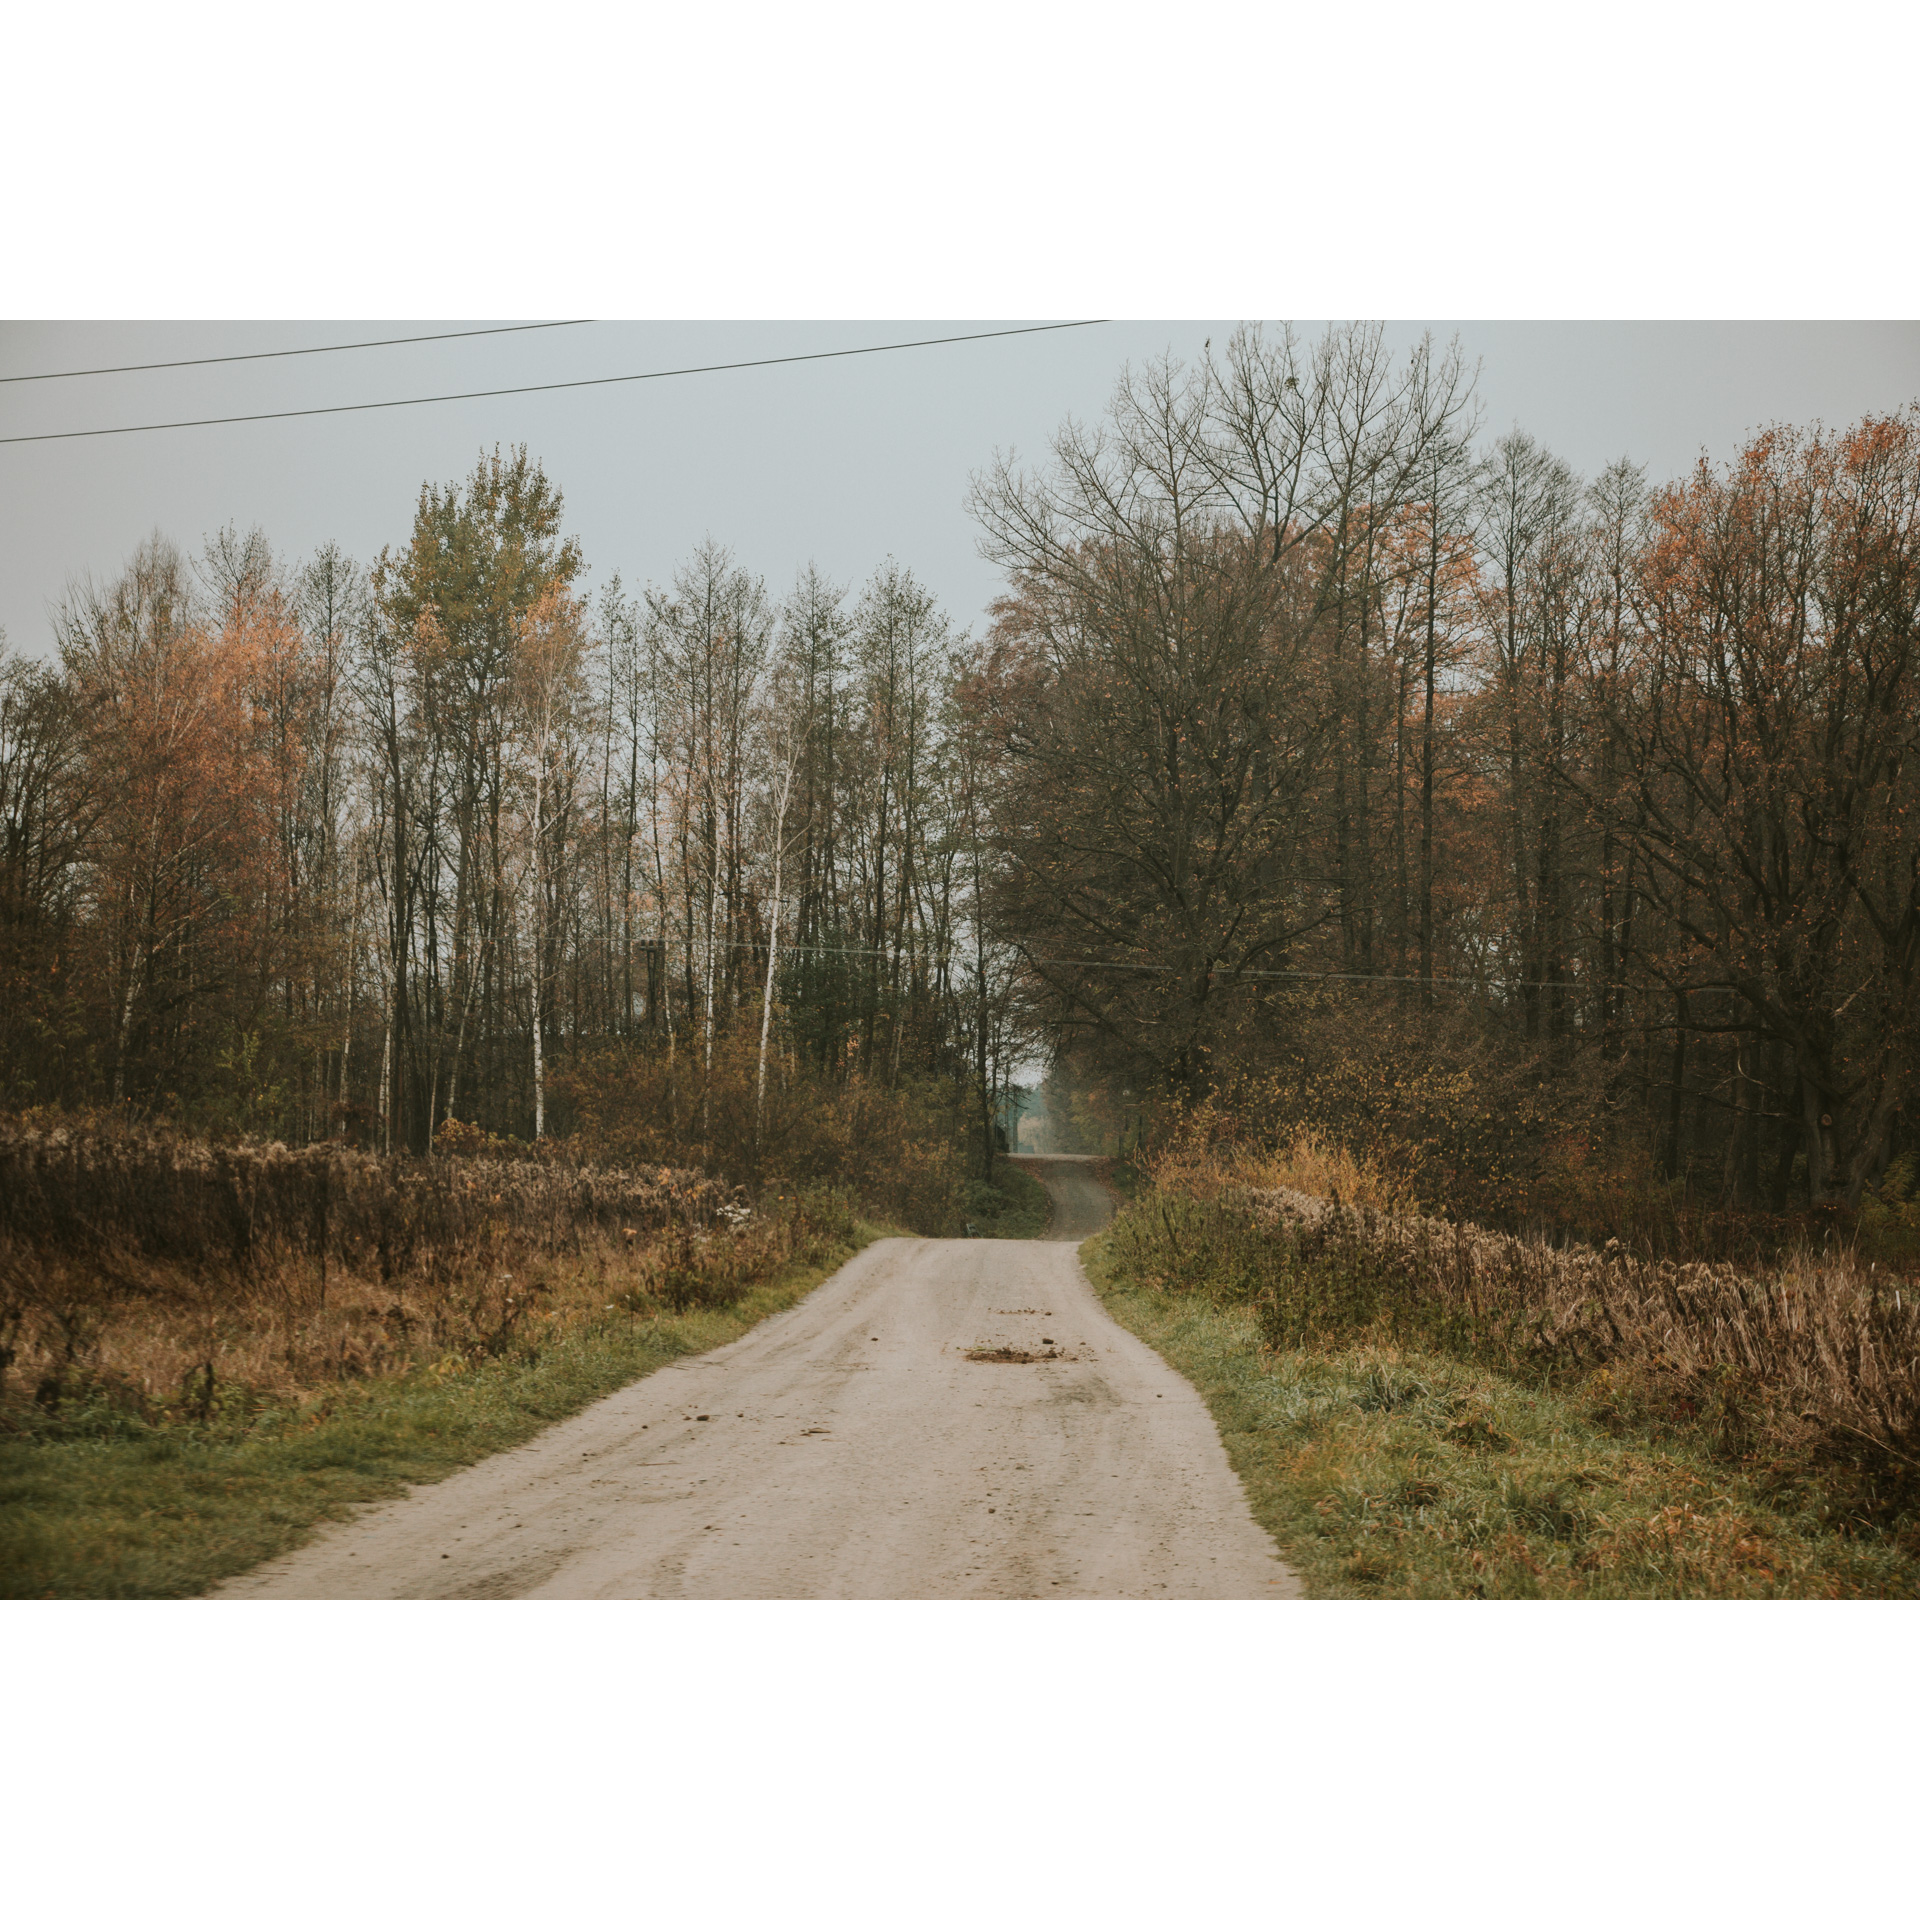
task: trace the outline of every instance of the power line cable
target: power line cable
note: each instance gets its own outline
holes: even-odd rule
[[[1237,980],[1263,979],[1415,985],[1446,984],[1472,987],[1479,983],[1454,976],[1434,975],[1430,980],[1417,976],[1322,972],[1282,969],[1234,969],[1229,966],[1220,966],[1215,984],[1229,984]],[[1029,957],[1034,964],[1173,974],[1181,970],[1162,963],[1116,962],[1034,955]]]
[[[338,352],[579,326],[595,323],[590,320],[568,320],[539,323],[527,323],[376,340],[262,351],[112,367],[0,376],[0,384],[9,384],[200,366]]]
[[[377,402],[359,403],[171,422],[0,437],[0,444],[20,444],[319,416],[587,388],[886,353],[1102,325],[1103,319],[993,330],[962,335],[663,370]]]
[[[1318,982],[1406,985],[1453,985],[1471,989],[1483,983],[1459,976],[1433,975],[1430,980],[1417,976],[1325,972],[1284,969],[1234,969],[1222,966],[1215,984],[1224,986],[1240,980],[1267,979]],[[1030,964],[1169,974],[1181,971],[1164,963],[1105,961],[1080,958],[1025,954]],[[893,950],[851,946],[797,945],[783,942],[780,951],[785,955],[893,957]],[[714,941],[713,946],[720,951],[764,952],[767,943],[763,941]]]

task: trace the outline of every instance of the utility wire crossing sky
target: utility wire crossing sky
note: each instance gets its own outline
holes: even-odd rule
[[[687,376],[854,357],[1104,325],[1102,320],[1067,322],[731,362],[465,392],[198,419],[0,437],[0,445],[85,438],[399,408],[650,381]],[[233,359],[275,356],[220,356]],[[215,364],[204,361],[165,364]]]
[[[332,541],[364,566],[409,533],[423,485],[457,485],[487,449],[523,444],[565,495],[567,531],[579,539],[594,582],[663,583],[709,537],[778,593],[809,563],[851,591],[890,556],[913,571],[961,626],[980,623],[1005,585],[966,509],[970,480],[1003,457],[1037,468],[1067,418],[1097,426],[1123,368],[1169,357],[1189,368],[1232,333],[1232,317],[1048,325],[1017,314],[778,322],[509,322],[458,313],[344,322],[0,322],[0,629],[11,649],[46,658],[57,645],[57,608],[81,581],[109,579],[156,530],[192,554],[218,528],[259,526],[290,566]],[[1920,323],[1513,323],[1389,322],[1390,354],[1455,337],[1478,376],[1482,443],[1519,426],[1588,477],[1625,455],[1656,485],[1687,473],[1702,453],[1721,461],[1769,422],[1840,426],[1920,397]],[[203,422],[260,422],[246,434],[188,430]],[[970,354],[919,349],[978,340]]]
[[[404,336],[372,341],[349,342],[139,363],[121,366],[19,374],[0,376],[0,384],[90,377],[313,355],[536,331],[594,324],[588,319],[515,324]]]

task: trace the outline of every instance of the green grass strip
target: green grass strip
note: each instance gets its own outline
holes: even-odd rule
[[[1114,1319],[1158,1351],[1203,1394],[1257,1518],[1314,1597],[1487,1598],[1910,1597],[1920,1592],[1920,1564],[1881,1535],[1836,1531],[1801,1496],[1664,1441],[1605,1430],[1575,1397],[1520,1383],[1470,1363],[1372,1339],[1262,1354],[1250,1310],[1136,1283],[1104,1234],[1082,1248],[1087,1273]]]
[[[97,1431],[0,1440],[0,1598],[182,1598],[300,1545],[318,1523],[345,1517],[357,1503],[395,1496],[410,1485],[430,1483],[534,1436],[538,1431],[677,1359],[713,1350],[801,1300],[882,1230],[862,1226],[846,1246],[789,1268],[726,1308],[647,1317],[613,1313],[504,1358],[340,1385],[303,1404],[258,1414],[242,1428],[150,1427],[133,1417],[103,1419]]]

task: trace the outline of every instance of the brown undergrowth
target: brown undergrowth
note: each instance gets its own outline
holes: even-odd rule
[[[830,1186],[857,1193],[864,1211],[926,1234],[958,1234],[967,1208],[966,1133],[970,1118],[951,1079],[827,1074],[804,1060],[780,1055],[768,1059],[763,1082],[755,1030],[718,1034],[711,1049],[687,1046],[670,1055],[616,1046],[601,1048],[554,1077],[555,1107],[583,1153],[608,1164],[658,1163],[699,1168],[713,1178],[761,1192]]]
[[[830,1192],[769,1194],[755,1213],[739,1193],[704,1175],[657,1167],[612,1169],[560,1156],[509,1158],[454,1129],[431,1159],[382,1158],[349,1149],[216,1144],[159,1131],[82,1124],[49,1129],[0,1124],[0,1423],[21,1432],[109,1415],[117,1421],[226,1423],[347,1380],[463,1365],[536,1342],[599,1315],[726,1306],[816,1238],[845,1231],[849,1204]]]
[[[1647,1134],[1628,1125],[1593,1068],[1549,1067],[1536,1053],[1493,1046],[1464,1027],[1410,1028],[1391,1019],[1361,1034],[1336,1006],[1302,1009],[1304,1043],[1319,1065],[1280,1075],[1226,1067],[1209,1098],[1143,1116],[1156,1152],[1189,1163],[1298,1163],[1295,1172],[1249,1173],[1247,1184],[1289,1186],[1447,1220],[1462,1219],[1553,1242],[1618,1240],[1629,1251],[1653,1258],[1762,1268],[1801,1248],[1854,1251],[1877,1267],[1920,1278],[1920,1173],[1910,1152],[1893,1159],[1852,1207],[1806,1204],[1803,1157],[1763,1194],[1730,1183],[1724,1163],[1685,1162],[1669,1175]]]
[[[1331,1350],[1363,1337],[1456,1356],[1558,1394],[1598,1428],[1617,1433],[1670,1432],[1849,1526],[1866,1525],[1920,1546],[1920,1305],[1911,1282],[1850,1251],[1789,1253],[1764,1268],[1641,1257],[1618,1245],[1573,1247],[1394,1210],[1399,1193],[1377,1175],[1307,1138],[1289,1154],[1164,1153],[1111,1234],[1126,1269],[1172,1291],[1197,1290],[1248,1311],[1266,1351]]]

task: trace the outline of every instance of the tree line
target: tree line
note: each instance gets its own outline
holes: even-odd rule
[[[1911,796],[1920,731],[1920,412],[1758,434],[1730,461],[1655,487],[1626,459],[1587,479],[1522,431],[1482,436],[1468,368],[1431,340],[1396,357],[1376,326],[1241,330],[1195,365],[1129,368],[1102,423],[1066,425],[1038,470],[1002,460],[975,479],[970,511],[1007,587],[983,636],[960,633],[911,573],[890,561],[855,591],[805,569],[783,598],[708,542],[663,586],[587,590],[558,489],[523,448],[485,456],[462,482],[423,487],[408,537],[364,566],[330,546],[297,566],[229,527],[191,561],[156,535],[106,584],[77,583],[57,613],[57,659],[0,663],[0,1033],[8,1104],[131,1106],[310,1141],[342,1132],[421,1153],[453,1127],[537,1140],[629,1099],[661,1154],[759,1134],[769,1100],[817,1088],[931,1089],[985,1172],[1014,1073],[1044,1058],[1088,1145],[1137,1140],[1157,1113],[1214,1105],[1329,1128],[1404,1164],[1471,1174],[1462,1198],[1516,1209],[1555,1182],[1690,1183],[1745,1208],[1853,1204],[1913,1146],[1920,839]]]
[[[523,448],[484,456],[462,483],[423,486],[409,537],[363,566],[331,544],[300,565],[283,564],[260,531],[221,530],[192,561],[157,534],[107,583],[77,582],[56,613],[56,659],[0,658],[0,921],[6,1102],[11,1106],[97,1104],[307,1141],[341,1135],[422,1153],[461,1129],[539,1140],[569,1099],[644,1061],[660,1064],[658,1136],[696,1148],[714,1133],[714,1080],[748,1056],[758,1110],[774,1083],[934,1085],[984,1162],[1011,1059],[1011,962],[981,921],[986,852],[980,773],[958,720],[969,645],[908,569],[889,561],[855,593],[806,568],[783,600],[709,541],[663,586],[630,593],[616,576],[590,597],[558,489]]]
[[[1655,488],[1625,459],[1588,481],[1520,430],[1481,441],[1467,370],[1430,342],[1396,360],[1376,327],[1343,327],[1310,341],[1247,327],[1196,365],[1130,371],[1101,426],[1068,425],[1039,472],[1004,463],[976,481],[973,509],[1010,582],[975,696],[997,768],[995,925],[1022,953],[1026,1010],[1076,1072],[1129,1096],[1247,1100],[1256,1080],[1293,1117],[1351,1127],[1404,1159],[1480,1164],[1483,1190],[1523,1197],[1551,1171],[1605,1164],[1751,1206],[1853,1204],[1912,1140],[1920,826],[1911,800],[1920,730],[1920,409],[1831,429],[1762,431],[1731,460]]]

